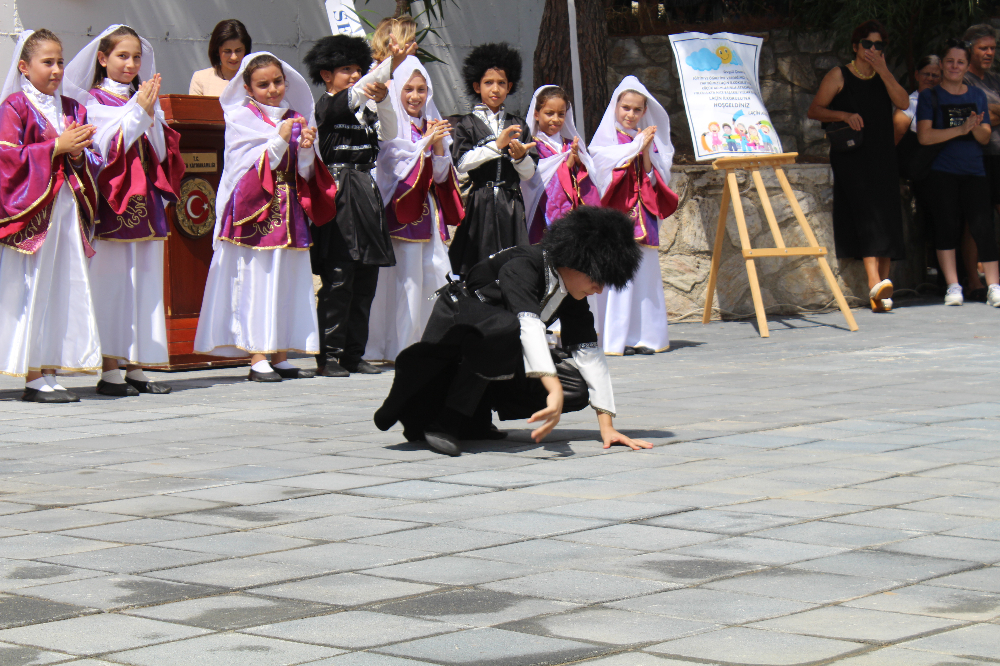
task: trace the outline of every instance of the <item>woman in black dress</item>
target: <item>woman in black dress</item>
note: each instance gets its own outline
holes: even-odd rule
[[[868,277],[871,307],[876,313],[891,310],[893,285],[888,279],[890,261],[903,259],[905,255],[893,121],[894,109],[907,110],[910,98],[886,66],[883,50],[888,38],[886,29],[879,21],[867,21],[853,31],[851,42],[855,57],[848,65],[834,68],[826,74],[808,112],[808,118],[826,123],[847,122],[853,130],[863,130],[861,145],[848,152],[831,151],[830,160],[834,176],[834,237],[837,258],[862,258]]]

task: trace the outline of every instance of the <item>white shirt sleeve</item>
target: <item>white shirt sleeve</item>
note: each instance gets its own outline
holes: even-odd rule
[[[545,336],[545,325],[538,316],[530,312],[523,312],[518,314],[520,329],[520,336],[526,377],[557,376],[555,366]]]
[[[268,157],[269,165],[272,170],[277,168],[289,145],[280,135],[275,135],[266,145],[266,153]]]
[[[590,404],[595,410],[615,416],[616,411],[610,375],[605,356],[602,350],[596,346],[576,349],[572,353],[573,358],[589,389]]]
[[[372,83],[379,83],[386,84],[389,80],[391,76],[391,58],[387,58],[361,78],[350,88],[348,103],[351,110],[356,110],[365,104],[368,99],[363,92],[365,86]]]
[[[534,174],[536,165],[530,155],[525,154],[521,160],[512,160],[512,163],[521,180],[530,180]]]
[[[451,170],[452,162],[450,155],[447,154],[440,156],[432,154],[433,176],[434,182],[441,183],[446,181]]]
[[[376,108],[379,120],[378,137],[379,141],[388,141],[396,138],[398,127],[395,112],[388,95],[382,101],[376,104]]]
[[[502,152],[497,148],[496,141],[492,141],[482,146],[477,147],[465,153],[457,166],[457,170],[461,173],[467,173],[488,162],[502,156]]]
[[[153,126],[153,118],[140,106],[136,102],[130,111],[126,112],[121,121],[121,128],[124,150],[128,150],[137,140]]]
[[[314,148],[302,149],[300,145],[298,152],[297,167],[298,172],[304,179],[308,180],[313,177],[316,153]]]

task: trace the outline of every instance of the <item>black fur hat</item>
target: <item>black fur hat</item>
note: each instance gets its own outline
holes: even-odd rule
[[[341,66],[356,65],[360,67],[362,74],[367,73],[373,61],[371,50],[367,41],[363,38],[341,34],[320,38],[303,59],[309,70],[310,77],[315,84],[320,85],[325,84],[320,73],[324,70],[332,72]]]
[[[479,97],[472,84],[478,84],[489,69],[503,70],[511,87],[508,94],[512,94],[520,82],[522,70],[522,58],[518,51],[505,42],[481,44],[471,51],[464,61],[462,72],[467,88],[467,92],[474,97]]]
[[[634,237],[634,226],[625,214],[614,209],[581,206],[550,226],[543,237],[542,246],[554,266],[570,268],[582,272],[597,283],[604,286],[622,289],[634,278],[641,260],[641,250]]]

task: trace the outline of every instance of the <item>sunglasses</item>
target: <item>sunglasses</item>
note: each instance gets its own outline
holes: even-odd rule
[[[878,51],[882,51],[884,47],[884,42],[880,40],[881,41],[874,41],[866,39],[861,39],[860,43],[865,50],[869,49],[874,48]]]
[[[970,50],[972,47],[972,42],[955,39],[948,39],[945,43],[945,48],[947,49],[958,48],[966,50]]]

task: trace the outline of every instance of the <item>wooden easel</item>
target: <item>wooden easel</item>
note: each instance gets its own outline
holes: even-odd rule
[[[726,179],[721,202],[703,318],[703,324],[710,323],[713,298],[716,285],[723,242],[726,235],[726,219],[731,198],[747,271],[761,338],[770,337],[754,261],[757,257],[815,256],[851,331],[857,331],[858,327],[826,258],[827,249],[818,245],[816,238],[799,205],[781,165],[796,163],[797,152],[748,157],[730,157],[717,159],[713,163],[713,169],[726,171]],[[775,241],[776,247],[755,249],[751,247],[735,172],[738,168],[749,171],[756,186],[770,230]],[[808,247],[786,247],[781,234],[760,172],[760,168],[773,168],[777,178],[808,243]]]

